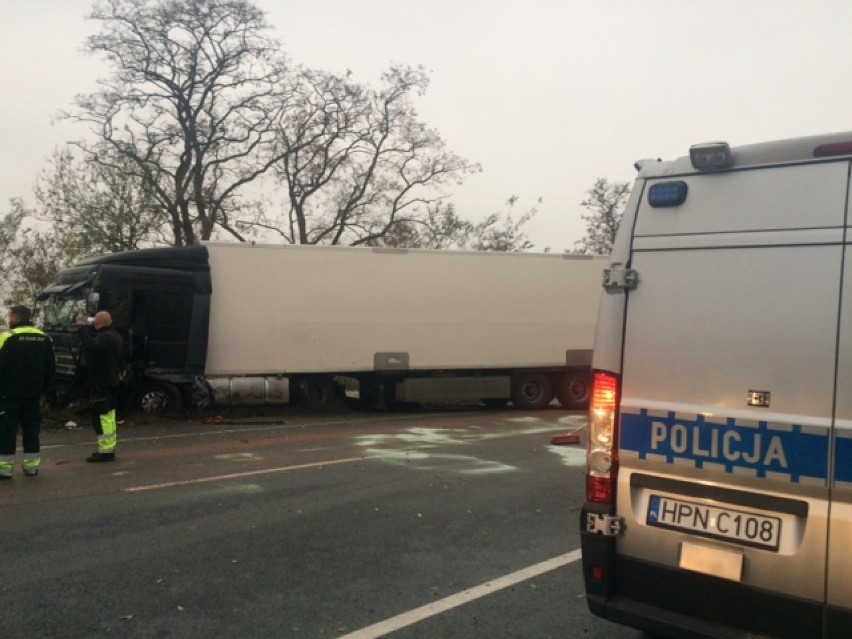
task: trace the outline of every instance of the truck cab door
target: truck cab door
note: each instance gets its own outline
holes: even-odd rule
[[[132,356],[134,360],[158,367],[179,369],[184,367],[186,363],[188,337],[193,298],[192,292],[162,290],[143,289],[134,291],[134,315],[132,324],[134,340]]]

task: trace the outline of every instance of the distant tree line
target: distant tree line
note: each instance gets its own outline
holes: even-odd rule
[[[62,267],[87,255],[161,245],[182,246],[209,239],[266,240],[294,243],[517,251],[533,248],[524,230],[537,208],[517,212],[518,196],[510,196],[504,208],[475,223],[459,215],[449,198],[451,188],[482,168],[450,151],[439,133],[421,121],[413,102],[428,89],[429,75],[419,66],[391,65],[375,88],[341,75],[312,69],[290,62],[272,37],[263,12],[247,0],[97,0],[89,17],[101,26],[86,42],[85,51],[106,57],[111,69],[96,91],[79,96],[62,117],[86,125],[90,135],[56,152],[38,178],[33,208],[14,198],[0,221],[0,261],[9,295],[26,302]],[[577,244],[577,252],[607,252],[606,239],[628,185],[611,185],[601,178],[584,201],[589,236]]]

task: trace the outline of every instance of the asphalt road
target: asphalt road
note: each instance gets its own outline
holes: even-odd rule
[[[366,639],[546,637],[639,638],[643,635],[594,618],[586,609],[578,556],[577,516],[583,497],[583,446],[550,446],[551,437],[583,429],[584,415],[560,410],[525,413],[515,411],[437,410],[397,413],[330,412],[310,415],[286,409],[263,416],[243,416],[224,421],[130,419],[119,427],[118,461],[110,464],[87,464],[84,459],[93,449],[93,435],[86,429],[44,431],[42,474],[0,483],[0,637],[286,637]]]

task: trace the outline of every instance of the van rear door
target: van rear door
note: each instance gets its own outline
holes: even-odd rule
[[[640,280],[627,299],[622,375],[617,512],[625,520],[627,533],[617,539],[618,594],[635,601],[728,625],[783,637],[820,636],[826,593],[826,560],[830,505],[829,469],[832,437],[849,169],[847,162],[808,163],[648,179],[636,219],[630,265]],[[685,184],[686,201],[676,206],[650,206],[649,197],[654,189],[670,188],[673,183]],[[849,571],[841,575],[831,570],[829,590],[848,589]],[[837,547],[852,535],[849,527],[831,538]],[[852,387],[852,365],[843,366],[847,389]],[[841,335],[852,343],[852,323]],[[844,414],[852,425],[852,403]]]
[[[846,245],[845,256],[844,283],[842,293],[838,372],[836,413],[833,446],[834,457],[829,526],[826,631],[826,637],[838,637],[848,635],[852,616],[852,554],[848,551],[852,537],[852,272],[852,249]],[[846,243],[851,240],[847,229]]]

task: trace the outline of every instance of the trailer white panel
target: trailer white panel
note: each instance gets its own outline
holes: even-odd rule
[[[213,285],[206,370],[207,376],[303,373],[342,373],[396,368],[413,370],[510,369],[565,366],[570,353],[591,352],[601,289],[601,272],[608,262],[606,258],[547,254],[382,249],[281,245],[213,244],[207,244]]]

